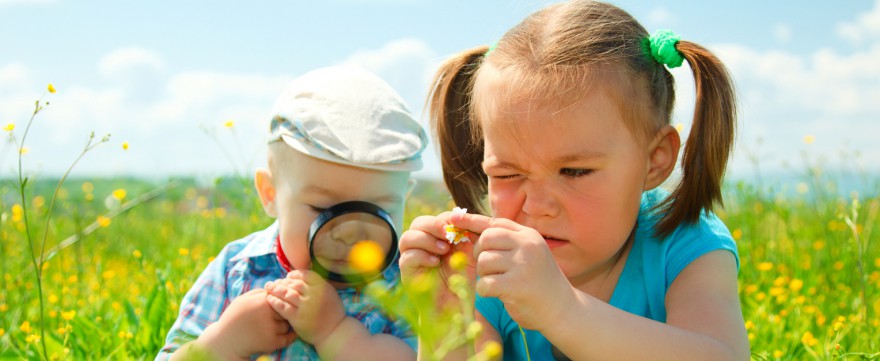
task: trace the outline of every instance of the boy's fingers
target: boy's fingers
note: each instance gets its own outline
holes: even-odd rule
[[[285,319],[289,320],[294,318],[298,309],[297,307],[273,295],[268,295],[267,300],[272,308]]]
[[[279,342],[275,345],[279,346],[276,348],[281,348],[285,347],[289,345],[297,339],[297,335],[295,331],[291,330],[288,327],[288,332],[282,333],[278,333],[276,341]]]

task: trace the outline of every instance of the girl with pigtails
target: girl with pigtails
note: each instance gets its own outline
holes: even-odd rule
[[[416,218],[400,240],[403,281],[435,268],[448,269],[448,257],[458,250],[471,256],[477,318],[484,326],[475,344],[457,351],[462,358],[489,347],[502,347],[504,360],[749,360],[750,352],[737,291],[738,256],[736,246],[725,225],[710,210],[722,203],[721,183],[733,142],[736,110],[732,81],[722,62],[706,49],[664,30],[650,35],[632,16],[613,5],[589,0],[576,0],[551,5],[534,13],[506,33],[495,45],[468,50],[446,61],[438,71],[429,101],[432,123],[439,145],[445,181],[457,205],[472,210]],[[696,109],[681,161],[682,179],[669,191],[659,188],[678,164],[681,139],[671,122],[674,99],[674,80],[667,68],[679,66],[687,60],[696,84]],[[473,241],[451,245],[444,238],[449,225],[469,231]],[[431,345],[421,345],[420,353],[430,352]]]

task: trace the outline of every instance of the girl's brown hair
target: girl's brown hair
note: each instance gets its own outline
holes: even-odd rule
[[[670,124],[674,101],[674,78],[664,65],[656,62],[650,55],[647,31],[628,13],[610,4],[587,0],[575,0],[551,5],[532,14],[504,35],[488,55],[486,46],[470,49],[446,61],[437,73],[428,99],[432,124],[439,146],[445,182],[456,204],[486,213],[483,199],[487,191],[487,179],[482,170],[483,143],[479,123],[481,92],[473,87],[483,68],[490,68],[501,73],[510,90],[562,106],[564,101],[574,102],[587,91],[595,80],[616,79],[612,87],[618,94],[629,130],[647,141],[663,127]],[[659,208],[664,213],[655,230],[659,236],[670,235],[679,224],[697,221],[701,213],[722,202],[721,184],[734,137],[736,111],[733,84],[725,66],[708,50],[692,42],[678,41],[676,48],[689,64],[695,80],[696,99],[693,123],[683,152],[681,181]]]

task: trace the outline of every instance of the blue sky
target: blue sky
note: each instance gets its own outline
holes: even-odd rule
[[[465,48],[490,43],[546,1],[340,0],[314,1],[126,1],[0,0],[0,125],[14,123],[19,137],[36,98],[43,96],[52,105],[39,115],[27,141],[26,170],[37,175],[56,175],[63,172],[83,146],[89,133],[112,134],[111,141],[93,150],[75,169],[76,176],[141,176],[247,174],[264,163],[264,132],[273,101],[287,81],[315,67],[353,62],[379,74],[403,95],[413,112],[421,116],[428,80],[441,59]],[[650,32],[665,27],[716,52],[733,72],[740,100],[739,138],[728,175],[740,178],[753,178],[755,159],[764,173],[780,170],[803,172],[805,161],[877,172],[880,164],[880,1],[818,1],[792,2],[742,1],[718,3],[684,0],[653,2],[629,0],[613,2],[637,17]],[[679,86],[675,121],[688,129],[694,89],[686,66],[673,70]],[[15,173],[15,152],[7,138],[0,138],[0,179]],[[418,177],[439,177],[439,163],[431,150]],[[59,92],[45,95],[47,83],[53,83]],[[236,124],[230,129],[222,126],[231,119]],[[131,144],[127,151],[121,150],[122,141]]]

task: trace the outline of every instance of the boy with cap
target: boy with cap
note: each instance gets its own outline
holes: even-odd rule
[[[389,318],[360,294],[361,288],[332,284],[310,269],[309,237],[310,225],[324,209],[346,201],[367,201],[386,211],[397,230],[402,228],[404,200],[413,183],[409,173],[421,167],[420,155],[427,143],[426,133],[408,111],[399,96],[381,79],[361,69],[343,66],[318,69],[301,76],[290,83],[275,103],[271,124],[267,168],[256,171],[255,185],[265,212],[276,220],[270,227],[228,244],[209,265],[183,299],[178,318],[167,335],[166,343],[156,359],[177,359],[198,354],[221,359],[249,359],[254,355],[265,354],[278,359],[415,359],[415,337],[403,321]],[[295,280],[298,288],[288,291],[269,283],[272,292],[296,292],[298,304],[289,305],[290,297],[277,298],[264,289],[270,281]],[[392,286],[400,279],[396,259],[380,276]]]

